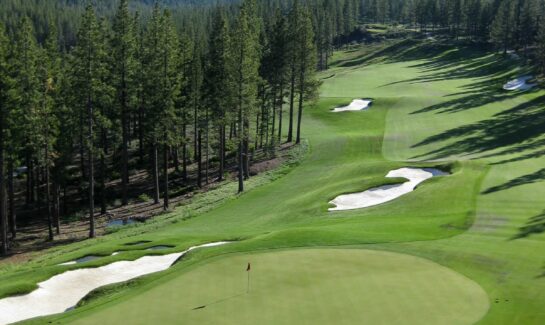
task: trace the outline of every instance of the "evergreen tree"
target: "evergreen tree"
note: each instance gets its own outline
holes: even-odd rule
[[[297,69],[299,75],[298,80],[298,98],[299,96],[297,130],[296,143],[299,144],[301,140],[301,126],[304,100],[314,98],[317,93],[317,89],[319,85],[315,75],[317,56],[314,40],[314,35],[311,18],[308,9],[301,11],[300,23],[298,32],[299,38],[299,47],[297,55],[298,66]]]
[[[147,27],[144,42],[143,67],[144,65],[143,78],[144,82],[143,87],[143,104],[145,112],[145,123],[144,123],[146,139],[150,146],[151,152],[150,158],[151,162],[150,164],[153,184],[153,200],[158,205],[160,198],[158,158],[158,149],[160,137],[159,122],[159,116],[154,112],[160,112],[163,102],[161,86],[162,74],[163,67],[161,53],[161,12],[158,4],[156,1],[152,16]]]
[[[206,70],[205,74],[204,85],[206,100],[206,106],[211,108],[211,111],[217,131],[218,141],[218,155],[219,163],[218,180],[223,180],[223,176],[225,169],[226,133],[226,127],[229,123],[229,110],[232,100],[232,83],[229,73],[229,50],[230,45],[229,28],[223,9],[217,10],[210,36]]]
[[[136,66],[135,53],[136,45],[135,41],[134,24],[128,8],[128,0],[121,0],[114,21],[113,28],[112,53],[114,65],[114,80],[116,91],[116,105],[118,108],[121,119],[122,149],[122,166],[121,173],[122,195],[122,205],[128,205],[128,195],[129,175],[128,170],[129,152],[129,120],[134,102],[135,92],[135,72]]]
[[[238,172],[239,192],[244,191],[244,154],[245,152],[244,147],[249,141],[249,131],[247,127],[250,115],[255,102],[257,90],[259,56],[257,43],[258,37],[255,29],[250,24],[256,19],[253,15],[253,7],[256,3],[252,0],[245,0],[242,5],[240,12],[236,20],[232,37],[231,72],[234,78],[235,96],[235,105],[237,112],[236,125],[237,123],[238,161]]]
[[[39,104],[40,93],[39,92],[40,84],[37,73],[38,59],[38,47],[34,37],[34,33],[31,22],[26,16],[21,21],[15,37],[13,51],[12,71],[14,72],[14,83],[15,87],[14,91],[15,101],[14,105],[17,107],[20,114],[20,118],[19,122],[22,127],[21,141],[22,142],[26,165],[28,169],[26,180],[26,203],[29,204],[34,201],[34,157],[37,133],[36,122],[37,115],[36,112]]]
[[[94,214],[95,188],[94,163],[95,151],[95,121],[100,118],[99,111],[95,108],[100,106],[100,101],[105,92],[109,91],[104,81],[103,74],[107,71],[105,45],[101,36],[101,30],[92,6],[88,6],[84,15],[78,34],[78,45],[74,50],[73,79],[72,83],[78,105],[82,111],[82,115],[85,117],[86,139],[85,143],[87,151],[88,176],[89,214],[90,227],[89,234],[91,238],[95,237],[95,218]]]
[[[39,60],[40,99],[40,103],[37,107],[36,112],[37,142],[34,150],[39,153],[37,157],[39,167],[43,168],[45,176],[45,188],[46,210],[48,219],[49,239],[53,241],[53,223],[55,220],[56,232],[60,235],[60,223],[58,219],[54,220],[53,215],[51,195],[51,170],[53,162],[55,141],[58,133],[58,125],[55,112],[57,106],[58,90],[58,83],[60,70],[60,66],[56,30],[52,25],[46,39],[44,48],[40,51]]]
[[[10,97],[11,81],[9,77],[9,68],[8,64],[9,56],[9,41],[2,23],[0,23],[0,238],[1,242],[0,251],[0,256],[5,256],[8,252],[8,223],[7,216],[5,212],[6,184],[4,161],[8,131],[8,123],[10,112],[9,104],[10,106]]]
[[[170,13],[166,10],[162,16],[160,22],[161,33],[160,36],[160,54],[162,63],[161,68],[161,94],[162,102],[159,107],[161,111],[153,112],[159,115],[159,127],[162,134],[160,140],[163,147],[163,204],[164,210],[168,210],[169,206],[169,161],[170,149],[173,144],[177,142],[177,135],[175,131],[176,120],[175,107],[175,100],[179,94],[178,81],[178,75],[176,69],[178,65],[177,60],[178,40],[171,19]]]
[[[299,5],[298,0],[295,0],[290,12],[288,20],[288,30],[289,30],[287,54],[290,67],[289,76],[289,114],[288,135],[287,142],[292,142],[293,140],[294,109],[296,92],[297,72],[297,56],[299,45],[299,36],[301,12]]]
[[[509,0],[503,0],[501,3],[495,18],[493,21],[491,28],[491,40],[499,47],[503,50],[504,54],[506,53],[510,43],[511,27],[510,23],[511,19],[511,14],[510,10],[511,8]]]

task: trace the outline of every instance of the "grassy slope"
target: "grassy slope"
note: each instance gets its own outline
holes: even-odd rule
[[[459,52],[438,48],[404,50],[404,46],[393,46],[386,61],[378,55],[355,51],[339,55],[337,66],[324,76],[336,75],[324,81],[323,98],[317,107],[308,109],[304,126],[311,145],[311,152],[302,165],[283,178],[254,190],[201,216],[136,236],[129,240],[148,239],[158,243],[176,244],[178,251],[192,243],[218,239],[247,238],[243,242],[195,253],[163,275],[156,275],[137,281],[145,285],[112,290],[109,294],[67,316],[79,319],[107,309],[106,302],[115,301],[113,309],[119,308],[134,295],[147,296],[153,280],[166,282],[205,258],[223,253],[280,247],[371,244],[363,247],[393,250],[424,256],[460,272],[481,284],[488,294],[493,307],[481,323],[539,323],[545,279],[538,278],[542,271],[543,235],[532,236],[526,239],[510,240],[531,216],[540,214],[544,204],[538,200],[543,193],[542,184],[519,176],[535,174],[543,160],[535,158],[489,166],[491,162],[522,157],[527,153],[538,150],[539,139],[534,136],[535,144],[524,151],[466,162],[459,165],[452,176],[430,180],[413,193],[382,206],[358,211],[330,214],[326,212],[328,200],[338,194],[367,188],[385,181],[383,177],[388,170],[407,165],[403,160],[455,157],[455,159],[487,155],[471,149],[478,143],[493,153],[500,151],[496,146],[509,145],[513,140],[501,138],[501,129],[522,138],[533,135],[515,122],[534,122],[540,94],[507,95],[497,91],[499,82],[516,68],[492,56],[464,49]],[[110,253],[129,241],[123,234],[116,234],[88,247],[72,246],[73,252],[62,257],[62,251],[16,270],[4,272],[0,279],[31,286],[37,279],[35,267],[39,265],[43,276],[61,270],[51,264],[92,252]],[[352,114],[331,114],[328,109],[357,97],[374,97],[377,103],[370,111]],[[495,115],[529,101],[536,105],[520,107],[534,119],[525,120],[522,114],[509,125],[510,115]],[[472,222],[476,211],[476,225],[468,232],[460,236]],[[479,132],[490,132],[464,142],[463,137],[471,137]],[[489,188],[497,190],[488,194],[477,194]],[[359,64],[372,61],[378,63],[369,67]],[[97,262],[102,263],[124,257],[120,256]],[[170,218],[177,221],[180,210]],[[458,61],[463,56],[472,60]],[[134,258],[142,253],[132,253]]]

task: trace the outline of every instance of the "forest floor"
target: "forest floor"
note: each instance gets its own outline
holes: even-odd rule
[[[196,197],[189,203],[148,222],[95,239],[53,248],[25,263],[0,265],[0,297],[30,292],[53,275],[81,268],[103,266],[122,259],[131,261],[150,254],[150,246],[169,245],[159,255],[183,251],[189,247],[208,242],[234,241],[228,245],[193,251],[166,271],[95,290],[72,311],[26,322],[64,324],[129,323],[134,324],[175,323],[185,319],[199,323],[267,324],[272,323],[354,323],[543,324],[545,296],[545,216],[545,179],[544,90],[537,88],[524,92],[503,92],[503,83],[528,72],[518,61],[468,46],[431,41],[406,40],[359,47],[335,53],[331,70],[324,72],[320,103],[305,110],[303,128],[309,152],[296,154],[298,163],[285,165],[249,180],[247,193],[217,201],[237,189],[230,184]],[[433,167],[452,172],[448,176],[432,178],[420,184],[415,191],[390,202],[364,209],[328,213],[328,202],[338,195],[363,191],[393,181],[384,177],[389,171],[404,167]],[[373,98],[374,104],[368,111],[332,113],[332,109],[358,98]],[[85,263],[65,266],[58,264],[89,255],[102,257]],[[250,273],[245,270],[248,261],[252,265]],[[246,277],[251,276],[249,293]]]
[[[88,239],[89,229],[89,218],[83,209],[81,213],[77,213],[75,217],[64,218],[61,222],[60,235],[55,235],[55,240],[49,241],[47,222],[44,216],[25,223],[17,228],[17,238],[11,244],[10,256],[0,258],[0,263],[22,263],[37,255],[41,251],[54,247],[81,241]],[[136,199],[130,200],[128,206],[110,205],[106,214],[95,213],[96,235],[101,236],[113,232],[118,231],[123,227],[129,227],[134,223],[147,221],[155,216],[165,213],[162,200],[157,205],[148,196],[146,201]],[[203,181],[204,185],[200,188],[189,186],[176,196],[170,198],[171,210],[190,201],[196,195],[202,194],[215,189],[227,183],[236,181],[236,171],[234,166],[228,166],[224,181],[219,182],[215,175],[209,177],[209,182]],[[289,156],[293,145],[286,143],[278,147],[275,157],[269,157],[262,154],[258,155],[250,168],[250,174],[253,176],[273,170],[285,163]],[[133,174],[130,179],[131,183],[143,192],[147,192],[151,183],[148,173],[144,170]],[[188,168],[188,174],[193,177],[196,172],[196,164],[190,164]],[[72,201],[79,199],[79,194],[74,191],[71,195]],[[119,187],[118,181],[114,181],[106,185],[110,187]],[[20,192],[18,196],[18,201],[22,201],[24,193]],[[37,214],[36,209],[25,212],[29,214]],[[172,183],[181,182],[175,178]],[[193,179],[191,181],[182,183],[196,183]]]

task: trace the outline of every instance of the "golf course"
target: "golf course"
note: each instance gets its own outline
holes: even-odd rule
[[[73,309],[61,314],[26,320],[25,324],[352,324],[543,324],[545,320],[545,149],[545,92],[538,87],[525,91],[504,91],[501,86],[511,79],[529,73],[522,62],[500,54],[440,41],[407,39],[357,46],[335,52],[329,70],[321,72],[320,100],[305,107],[303,123],[304,142],[291,150],[291,159],[275,169],[249,179],[246,192],[236,196],[235,181],[228,181],[218,188],[195,196],[190,203],[143,224],[138,224],[99,238],[52,248],[26,263],[0,266],[0,298],[27,294],[55,275],[74,270],[105,266],[120,261],[135,261],[144,256],[174,254],[197,245],[225,241],[223,245],[194,249],[181,256],[169,269],[93,290]],[[415,189],[386,202],[363,208],[332,212],[329,202],[342,195],[361,192],[382,186],[397,186],[409,180],[402,177],[386,177],[389,172],[405,168],[435,169],[444,172],[421,181]],[[359,99],[371,99],[373,104],[363,110],[333,112]],[[82,263],[60,265],[87,256],[98,257]]]

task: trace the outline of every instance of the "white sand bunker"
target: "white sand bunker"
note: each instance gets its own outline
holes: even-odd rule
[[[372,100],[360,99],[356,99],[352,101],[350,105],[342,107],[338,107],[333,109],[333,112],[357,111],[365,110],[366,109],[372,104]]]
[[[525,76],[523,76],[516,79],[510,81],[503,86],[503,89],[506,90],[510,91],[521,90],[523,91],[528,90],[536,86],[537,85],[533,83],[529,83],[527,82],[533,78],[533,77],[529,75]]]
[[[0,324],[8,324],[36,317],[61,313],[73,307],[92,290],[111,284],[123,282],[145,275],[166,270],[176,261],[188,252],[199,248],[223,245],[230,242],[217,242],[191,247],[183,252],[160,256],[145,256],[134,261],[123,261],[117,262],[97,268],[81,269],[70,271],[55,276],[37,285],[40,287],[27,295],[11,297],[0,300]]]
[[[359,209],[378,205],[393,200],[413,191],[422,182],[435,176],[449,175],[439,170],[430,168],[421,169],[419,168],[402,168],[389,172],[385,177],[392,178],[407,178],[409,181],[402,184],[388,185],[370,189],[363,192],[344,195],[339,196],[330,202],[337,207],[331,208],[328,211],[337,211]]]

